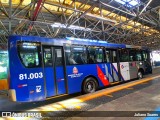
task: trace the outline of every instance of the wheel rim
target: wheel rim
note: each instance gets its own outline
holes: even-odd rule
[[[138,78],[141,79],[142,79],[142,73],[140,72],[138,72]]]
[[[86,86],[86,90],[90,93],[90,92],[94,92],[95,90],[95,85],[94,81],[91,81],[87,82]]]

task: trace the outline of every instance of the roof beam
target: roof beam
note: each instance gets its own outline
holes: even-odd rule
[[[92,6],[87,10],[83,13],[75,20],[70,24],[66,26],[68,27],[73,24],[77,22],[80,18],[84,17],[87,13],[94,9],[95,5],[95,4]]]
[[[146,9],[152,1],[153,0],[149,0],[149,1],[144,7],[140,13],[139,15],[141,15],[142,14],[145,9],[146,11]]]
[[[34,12],[32,17],[31,20],[31,21],[36,21],[37,18],[39,13],[42,8],[43,4],[44,4],[45,0],[44,1],[42,0],[38,0],[37,5]],[[32,30],[34,23],[35,22],[32,22],[29,26],[28,30],[27,31],[28,34],[30,30]]]

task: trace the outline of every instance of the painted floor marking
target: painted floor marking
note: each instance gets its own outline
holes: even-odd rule
[[[145,83],[140,83],[143,84],[148,84],[148,82],[143,82]]]
[[[104,95],[108,97],[113,97],[113,95],[109,94]]]
[[[121,82],[113,82],[115,83],[110,83],[110,85],[114,85],[119,83]]]
[[[129,87],[125,89],[132,90],[135,88]]]
[[[152,77],[150,77],[142,79],[137,81],[133,81],[133,82],[126,84],[128,83],[124,83],[124,84],[109,88],[110,89],[107,88],[100,91],[95,92],[95,93],[88,94],[81,96],[75,98],[79,99],[84,102],[85,101],[87,101],[95,98],[100,97],[106,94],[110,94],[121,90],[135,86],[139,84],[154,80],[154,79],[159,78],[160,78],[160,75]]]

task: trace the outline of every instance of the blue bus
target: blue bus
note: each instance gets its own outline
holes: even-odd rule
[[[60,39],[52,38],[47,38],[32,36],[13,36],[15,35],[9,37],[8,45],[9,63],[9,77],[8,81],[9,85],[9,92],[10,98],[14,101],[22,102],[37,101],[41,101],[51,97],[63,95],[71,94],[79,92],[90,93],[95,92],[99,88],[111,85],[120,82],[122,82],[137,78],[141,79],[145,73],[152,73],[152,68],[150,62],[150,51],[144,47],[121,44],[108,43],[104,41],[91,40],[87,39],[71,38]]]

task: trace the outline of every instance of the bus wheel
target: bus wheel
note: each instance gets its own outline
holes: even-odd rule
[[[141,70],[139,71],[138,72],[138,79],[142,79],[143,78],[143,74]]]
[[[87,78],[84,82],[82,87],[83,89],[83,93],[92,93],[96,91],[98,85],[96,80],[94,78],[91,77]]]

